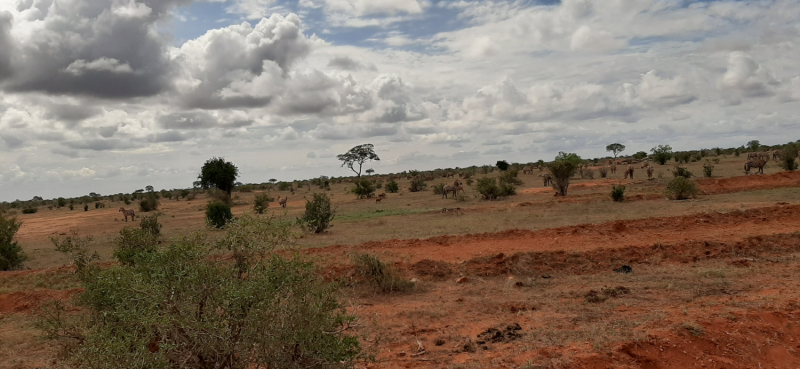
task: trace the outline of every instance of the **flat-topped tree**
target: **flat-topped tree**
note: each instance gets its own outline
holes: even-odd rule
[[[212,157],[214,158],[208,160],[201,168],[201,172],[198,177],[199,186],[206,190],[212,187],[215,187],[225,192],[230,196],[236,182],[236,179],[239,173],[237,168],[232,162],[227,162],[222,158]]]
[[[614,144],[610,144],[606,147],[606,151],[609,151],[613,153],[615,159],[617,157],[618,153],[619,153],[625,150],[625,146],[621,144],[617,143],[612,143]]]
[[[337,158],[343,163],[342,167],[346,166],[352,170],[359,178],[361,175],[362,167],[365,162],[372,160],[380,161],[379,157],[374,151],[374,146],[371,144],[365,144],[354,147],[344,154],[337,155]],[[358,169],[356,171],[356,165]]]

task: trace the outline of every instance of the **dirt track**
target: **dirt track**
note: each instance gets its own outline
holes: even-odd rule
[[[737,242],[753,235],[768,235],[800,231],[800,205],[776,205],[776,206],[726,213],[705,213],[682,217],[649,218],[600,224],[591,224],[534,231],[512,230],[502,232],[460,236],[443,236],[420,240],[391,240],[379,242],[370,242],[354,246],[344,245],[308,250],[309,254],[323,256],[338,263],[345,262],[349,250],[375,253],[412,263],[427,259],[449,262],[465,261],[477,257],[493,255],[501,253],[510,254],[521,252],[564,251],[574,252],[625,247],[648,247],[657,243],[666,244],[681,244],[694,241],[723,242]]]

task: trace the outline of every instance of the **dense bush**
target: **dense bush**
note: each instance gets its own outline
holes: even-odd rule
[[[366,198],[370,197],[376,190],[374,185],[371,180],[365,179],[356,179],[354,182],[354,186],[351,190],[352,193],[356,195],[358,199]]]
[[[6,217],[0,214],[0,271],[7,271],[21,268],[23,263],[27,258],[18,244],[13,240],[22,223],[17,221],[16,218]]]
[[[395,269],[385,264],[376,256],[364,253],[362,254],[354,254],[353,261],[356,266],[359,273],[368,283],[372,284],[377,291],[385,293],[392,292],[401,292],[410,290],[414,287],[414,283],[402,278]]]
[[[501,197],[515,195],[516,193],[516,189],[513,185],[502,182],[498,184],[496,178],[483,177],[483,178],[478,179],[476,186],[476,190],[481,194],[484,199],[489,200],[493,200]]]
[[[595,171],[592,169],[587,168],[583,170],[583,174],[585,178],[592,179],[594,178]]]
[[[140,222],[140,228],[145,231],[149,233],[155,237],[159,237],[161,235],[161,231],[162,225],[158,221],[158,217],[162,214],[156,211],[156,213],[149,215],[141,217]]]
[[[642,160],[646,158],[648,155],[647,153],[643,151],[640,151],[632,155],[633,158],[638,160]]]
[[[690,161],[691,157],[691,153],[687,152],[678,152],[673,155],[674,158],[677,163],[687,163]]]
[[[292,183],[288,182],[279,182],[278,185],[278,190],[281,191],[291,191],[293,190]]]
[[[214,227],[219,228],[223,228],[233,217],[231,210],[231,206],[223,202],[216,201],[212,201],[207,204],[206,213],[206,217],[208,224]]]
[[[33,214],[38,212],[38,208],[35,208],[31,207],[33,208],[26,208],[22,210],[22,213],[25,214]]]
[[[665,191],[665,195],[670,199],[675,200],[681,200],[685,199],[694,198],[699,191],[696,184],[692,181],[682,176],[678,176],[671,180],[668,184]]]
[[[778,165],[783,169],[789,171],[793,171],[798,169],[798,164],[796,159],[798,158],[798,150],[800,150],[800,145],[792,143],[785,145],[782,149],[782,154],[778,161]]]
[[[670,145],[659,145],[651,149],[651,151],[653,154],[653,160],[661,165],[665,165],[672,157],[672,149]]]
[[[82,276],[89,275],[96,267],[91,266],[91,261],[99,258],[99,254],[96,252],[89,253],[88,247],[93,241],[93,236],[80,237],[78,230],[71,230],[69,235],[62,239],[51,236],[50,240],[55,247],[56,251],[69,255],[73,259],[73,263],[76,267],[76,273]]]
[[[113,257],[124,265],[135,265],[137,261],[149,254],[156,252],[157,248],[157,237],[148,230],[143,228],[138,229],[129,227],[125,227],[120,231],[120,235],[115,241],[117,246],[113,252]]]
[[[502,173],[498,178],[498,179],[501,184],[516,185],[520,185],[524,184],[522,180],[518,178],[518,170],[509,170]]]
[[[331,203],[329,198],[326,194],[322,193],[320,194],[314,194],[313,200],[306,202],[306,209],[303,217],[299,219],[300,223],[307,229],[316,233],[321,233],[331,226],[330,223],[334,218],[336,210],[331,207]]]
[[[692,177],[693,173],[686,168],[678,166],[677,165],[673,171],[673,176],[676,177],[683,177],[688,179]]]
[[[560,152],[552,163],[548,167],[552,175],[553,186],[561,196],[566,196],[570,182],[570,178],[576,173],[582,160],[577,154]]]
[[[311,263],[297,257],[287,258],[272,251],[274,247],[285,244],[288,224],[269,220],[248,218],[231,225],[218,242],[211,243],[202,235],[186,237],[141,258],[133,265],[110,266],[81,278],[84,290],[76,301],[85,314],[66,314],[63,305],[50,305],[39,325],[47,337],[71,346],[72,350],[65,350],[65,365],[89,369],[112,368],[272,368],[277,369],[326,368],[332,369],[352,367],[354,360],[361,356],[357,337],[346,334],[346,324],[353,320],[336,300],[336,285],[325,282]],[[215,257],[216,249],[233,250],[237,263],[221,262]]]
[[[502,171],[507,171],[510,165],[507,161],[503,160],[501,161],[497,161],[496,166],[498,168]]]
[[[62,197],[61,197],[57,199],[57,205],[59,208],[67,205],[66,199]]]
[[[444,193],[444,189],[446,185],[444,183],[440,183],[440,184],[433,185],[432,188],[434,194],[438,194],[440,195]]]
[[[624,201],[624,194],[626,187],[627,186],[621,185],[613,185],[612,188],[611,196],[614,202],[620,202]]]
[[[385,186],[386,191],[392,193],[397,193],[399,190],[399,186],[397,182],[393,180],[387,182]]]
[[[409,191],[412,192],[416,192],[423,191],[427,186],[427,185],[421,176],[416,176],[412,178],[412,179],[409,186]]]
[[[270,201],[271,202],[275,200],[270,197],[268,193],[260,193],[255,195],[254,206],[253,208],[256,213],[262,214],[266,211],[269,206]]]
[[[609,170],[609,168],[605,166],[603,166],[598,169],[598,173],[599,172],[601,178],[606,178]]]

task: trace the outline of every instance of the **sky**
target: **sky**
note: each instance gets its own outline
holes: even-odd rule
[[[755,138],[768,145],[800,139],[800,1],[565,0],[561,1],[367,0],[0,0],[0,201],[130,192],[151,185],[157,189],[190,188],[205,160],[221,156],[239,166],[241,183],[351,175],[335,158],[357,144],[373,143],[381,160],[368,165],[378,173],[490,164],[500,160],[523,162],[552,159],[560,150],[589,158],[606,156],[605,145],[617,142],[627,146],[627,155],[667,143],[677,150],[739,146]]]

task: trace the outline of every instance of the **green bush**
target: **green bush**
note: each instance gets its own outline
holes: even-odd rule
[[[23,215],[24,214],[33,214],[38,212],[38,208],[26,208],[22,210]]]
[[[82,280],[84,290],[75,301],[85,314],[66,314],[64,305],[50,304],[38,325],[48,337],[73,348],[65,351],[65,366],[89,369],[124,368],[244,368],[253,367],[281,369],[318,368],[349,368],[361,357],[358,338],[346,332],[347,324],[353,320],[337,301],[337,286],[324,281],[313,264],[298,257],[291,258],[272,252],[270,236],[288,233],[288,224],[257,219],[231,225],[219,243],[209,243],[203,234],[184,238],[141,258],[133,265],[112,266],[95,272]],[[237,263],[219,262],[215,249],[222,247],[232,249],[240,258]]]
[[[91,261],[101,258],[97,252],[89,252],[88,247],[93,241],[93,236],[80,237],[78,230],[71,230],[69,235],[62,239],[50,236],[50,240],[55,247],[56,251],[69,255],[73,258],[73,263],[76,267],[76,273],[82,276],[90,275],[96,268],[91,265]]]
[[[69,204],[68,206],[69,210],[73,210],[74,209],[73,204]]]
[[[510,184],[502,182],[498,184],[496,178],[483,177],[483,178],[478,179],[476,186],[476,190],[481,194],[484,199],[491,200],[506,196],[516,195],[516,188]]]
[[[57,199],[57,205],[59,208],[67,205],[66,199],[62,197],[61,197]]]
[[[678,152],[673,155],[674,158],[677,163],[687,163],[690,161],[691,155],[689,152]]]
[[[300,223],[307,229],[316,233],[321,233],[331,226],[330,223],[334,218],[335,214],[335,209],[332,208],[330,200],[327,194],[322,193],[320,194],[314,194],[313,200],[306,202],[306,209],[303,217],[299,219]]]
[[[614,202],[620,202],[624,201],[624,193],[626,189],[626,185],[613,185],[612,188],[611,196]]]
[[[158,209],[159,203],[157,196],[155,196],[155,192],[151,194],[149,194],[139,202],[139,210],[142,212],[148,212],[153,211]]]
[[[397,182],[393,180],[387,182],[385,186],[386,191],[392,193],[397,193],[399,190],[399,186]]]
[[[354,186],[351,190],[352,193],[356,195],[358,199],[366,198],[370,197],[376,190],[371,180],[365,179],[358,179],[354,181]]]
[[[798,169],[798,164],[796,160],[798,157],[798,150],[800,150],[800,145],[792,143],[785,145],[782,149],[782,154],[778,161],[778,165],[783,169],[789,171],[793,171]]]
[[[631,156],[635,159],[640,160],[641,160],[645,159],[648,155],[647,153],[643,151],[640,151]]]
[[[233,219],[230,205],[223,202],[217,201],[213,201],[207,204],[206,217],[208,224],[214,227],[219,228],[223,228],[229,222]]]
[[[665,194],[669,199],[676,200],[680,200],[694,198],[699,191],[697,185],[692,181],[682,176],[678,176],[671,180],[665,189]]]
[[[353,255],[353,261],[356,266],[359,273],[368,283],[372,284],[377,291],[385,293],[394,292],[403,292],[413,289],[414,283],[401,277],[395,269],[385,264],[376,256],[364,253]]]
[[[180,191],[180,197],[182,198],[186,198],[191,193],[188,190],[184,189]]]
[[[16,218],[6,217],[0,214],[0,271],[7,271],[21,268],[23,263],[27,258],[18,244],[13,240],[22,223],[17,221]]]
[[[159,237],[161,235],[161,231],[162,225],[158,222],[158,218],[161,214],[157,211],[156,213],[149,215],[141,217],[140,222],[140,228],[145,231],[149,233],[155,237]]]
[[[444,183],[440,183],[440,184],[433,185],[432,188],[434,194],[438,194],[440,195],[444,193],[444,189],[446,185]]]
[[[502,171],[507,171],[510,165],[507,161],[503,160],[501,161],[497,161],[496,166],[498,168]]]
[[[518,170],[509,170],[502,173],[498,178],[499,182],[503,184],[514,185],[521,185],[525,183],[518,178]]]
[[[86,213],[89,209],[89,208],[88,204],[84,204],[84,210]]]
[[[427,186],[427,185],[421,176],[417,176],[413,177],[410,183],[409,190],[411,192],[416,192],[423,191]]]
[[[549,164],[548,167],[552,175],[553,186],[561,196],[566,196],[570,182],[570,178],[576,173],[582,160],[579,156],[573,153],[568,153],[560,152],[557,156],[553,163]]]
[[[291,183],[289,182],[279,182],[278,185],[278,190],[281,191],[293,191],[293,188]]]
[[[711,177],[712,177],[714,168],[714,166],[710,164],[706,163],[705,165],[704,163],[703,170],[704,176],[708,178]]]
[[[270,197],[268,193],[260,193],[255,195],[254,206],[253,208],[255,212],[259,214],[263,214],[268,208],[270,202],[274,201],[274,199]]]
[[[653,154],[653,160],[661,165],[665,165],[672,157],[672,149],[670,145],[659,145],[651,149],[651,151]]]
[[[149,254],[156,252],[157,248],[157,237],[148,230],[142,228],[138,229],[129,227],[125,227],[120,232],[120,236],[114,241],[117,245],[113,252],[113,257],[124,265],[135,265],[137,261]]]
[[[676,177],[683,177],[687,179],[691,178],[694,174],[686,168],[678,166],[677,165],[673,171],[673,176]],[[712,169],[713,171],[713,166]]]

